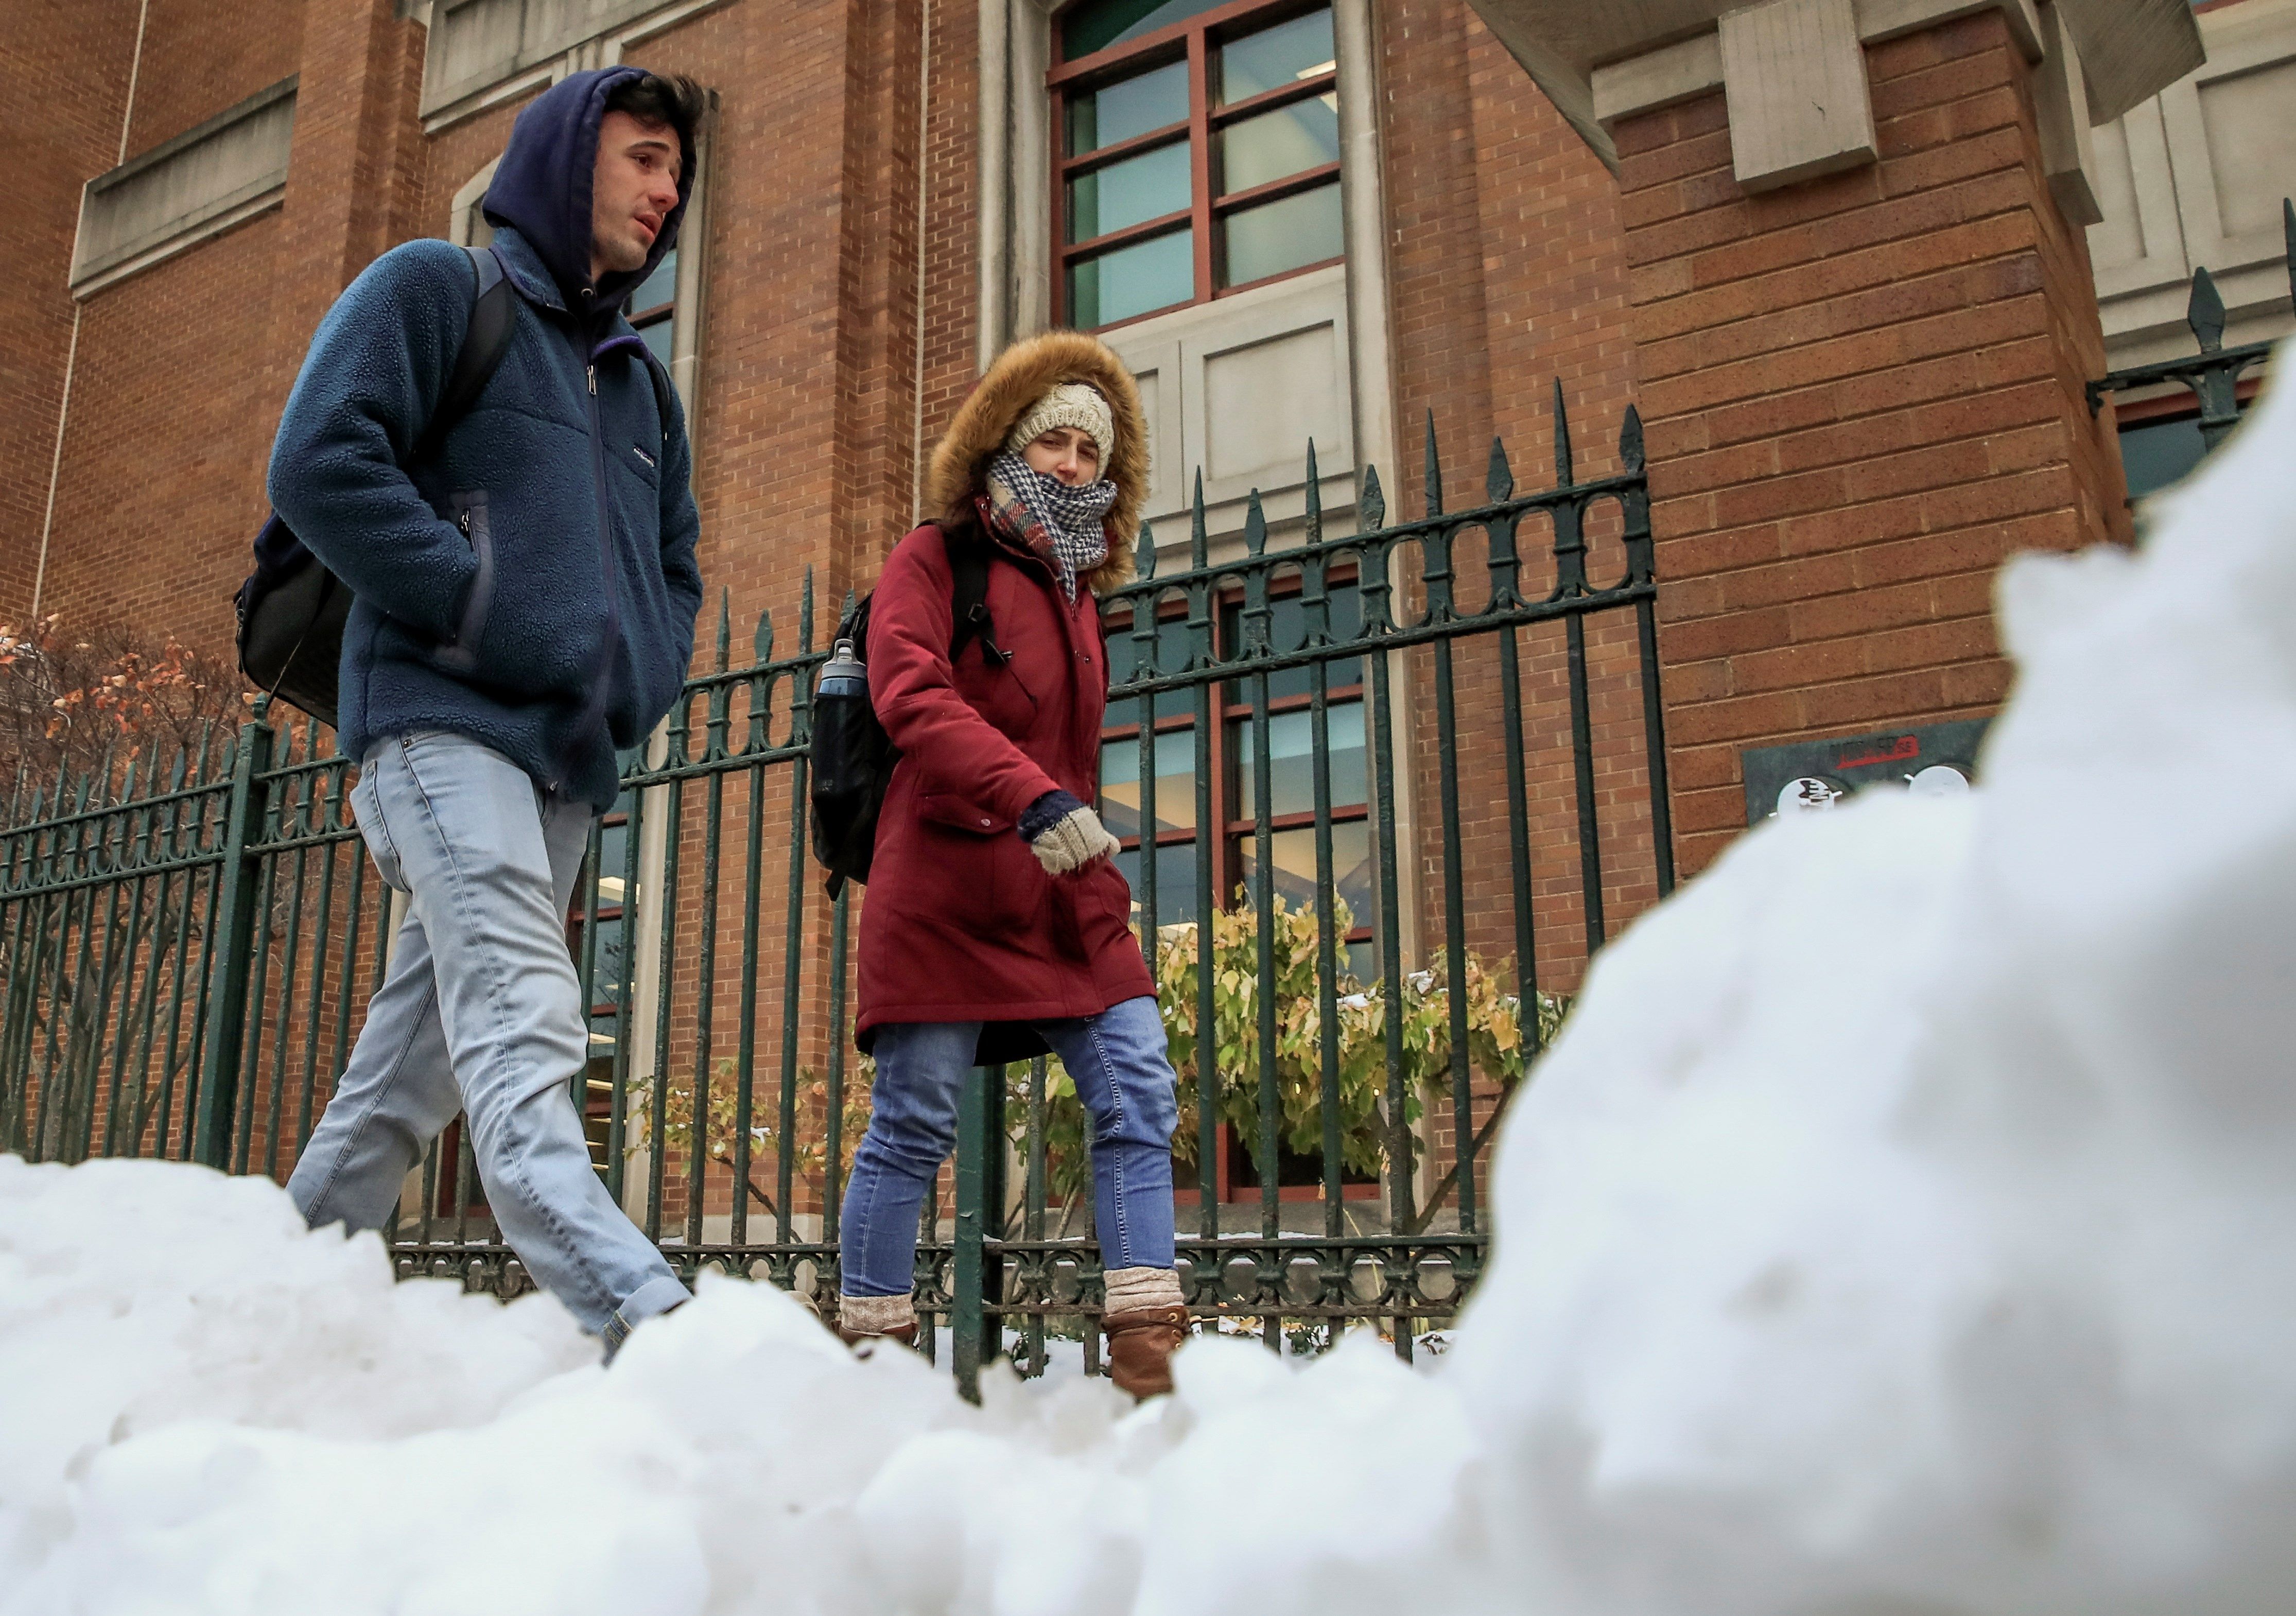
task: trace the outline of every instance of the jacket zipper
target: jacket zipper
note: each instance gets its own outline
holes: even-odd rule
[[[594,362],[586,360],[586,410],[592,452],[594,487],[597,514],[602,578],[608,610],[606,632],[583,722],[576,735],[576,746],[587,740],[590,731],[603,723],[606,697],[605,682],[609,677],[619,634],[619,595],[613,574],[611,515],[608,496],[603,428],[600,417]]]

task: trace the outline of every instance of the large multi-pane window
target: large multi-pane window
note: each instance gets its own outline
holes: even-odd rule
[[[1200,822],[1198,752],[1193,692],[1168,692],[1154,698],[1150,766],[1155,774],[1154,825],[1144,825],[1140,715],[1135,700],[1111,703],[1102,746],[1100,812],[1122,845],[1119,861],[1139,901],[1144,860],[1154,857],[1160,927],[1197,919],[1200,860],[1210,860],[1215,905],[1242,908],[1257,903],[1259,800],[1256,679],[1244,677],[1214,685],[1209,782],[1214,820],[1208,836]],[[1337,954],[1340,971],[1363,983],[1375,977],[1375,849],[1370,821],[1363,662],[1350,656],[1324,663],[1326,713],[1323,770],[1331,829],[1332,889],[1348,911]],[[1267,817],[1273,892],[1289,909],[1311,911],[1316,904],[1316,769],[1311,672],[1298,667],[1268,674]],[[1248,1147],[1223,1127],[1217,1140],[1216,1181],[1224,1198],[1255,1189],[1259,1181]],[[1306,607],[1295,592],[1269,601],[1268,643],[1281,649],[1305,639]],[[1360,600],[1352,582],[1328,587],[1329,631],[1334,638],[1351,638],[1360,631]],[[1156,663],[1166,669],[1185,666],[1191,629],[1183,616],[1159,622]],[[1128,623],[1117,623],[1107,642],[1112,683],[1136,677],[1139,646]],[[1231,657],[1243,645],[1246,630],[1241,600],[1223,601],[1213,621],[1219,655]],[[1322,1181],[1322,1162],[1284,1152],[1278,1161],[1278,1184],[1309,1194]]]
[[[1086,0],[1057,19],[1051,86],[1055,143],[1056,320],[1082,329],[1103,327],[1335,261],[1342,257],[1337,77],[1330,7],[1178,0]]]

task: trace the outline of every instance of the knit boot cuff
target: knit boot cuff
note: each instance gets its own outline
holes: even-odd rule
[[[1143,1266],[1111,1270],[1104,1275],[1104,1314],[1128,1313],[1147,1308],[1183,1305],[1185,1300],[1175,1269]]]
[[[841,1296],[840,1300],[840,1322],[846,1330],[857,1334],[882,1335],[916,1324],[912,1295],[902,1294],[884,1297]]]

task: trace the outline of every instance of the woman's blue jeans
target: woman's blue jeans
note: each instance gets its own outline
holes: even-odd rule
[[[876,1031],[873,1115],[857,1153],[842,1209],[840,1232],[841,1292],[849,1297],[907,1295],[912,1290],[921,1209],[955,1141],[961,1087],[973,1061],[980,1022],[888,1024]],[[1156,1000],[1141,996],[1091,1017],[1036,1023],[1070,1075],[1090,1123],[1096,1229],[1105,1268],[1173,1267],[1175,1218],[1169,1144],[1177,1119],[1176,1083]]]

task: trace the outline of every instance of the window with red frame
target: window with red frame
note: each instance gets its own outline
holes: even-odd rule
[[[1085,0],[1057,18],[1052,72],[1056,323],[1085,329],[1103,328],[1338,261],[1342,258],[1337,78],[1330,7],[1249,0],[1221,5],[1187,0]]]
[[[1218,820],[1213,837],[1199,834],[1193,693],[1168,691],[1153,699],[1156,824],[1143,825],[1138,702],[1111,702],[1102,748],[1100,813],[1122,846],[1117,860],[1137,895],[1144,857],[1155,857],[1159,924],[1187,923],[1197,919],[1198,859],[1211,859],[1215,902],[1226,908],[1253,902],[1258,816],[1251,679],[1232,679],[1213,687],[1210,783]],[[1370,826],[1362,664],[1357,657],[1326,662],[1326,759],[1335,896],[1348,909],[1349,927],[1340,940],[1338,963],[1342,977],[1366,983],[1374,977],[1375,849]],[[1292,910],[1312,908],[1316,901],[1312,693],[1310,670],[1297,667],[1268,675],[1268,818],[1274,892]],[[1249,1148],[1222,1128],[1214,1169],[1221,1199],[1256,1190],[1260,1182]],[[1278,647],[1300,644],[1305,636],[1305,609],[1296,591],[1270,599],[1269,642]],[[1360,632],[1360,607],[1355,584],[1334,582],[1328,589],[1331,635],[1342,640]],[[1276,1164],[1278,1187],[1313,1195],[1324,1181],[1321,1160],[1284,1152]],[[1170,669],[1185,664],[1190,630],[1184,616],[1160,621],[1157,663]],[[1112,684],[1135,677],[1136,649],[1128,623],[1111,625],[1107,643]],[[1240,598],[1221,602],[1214,621],[1219,655],[1233,655],[1242,642],[1242,609]]]

